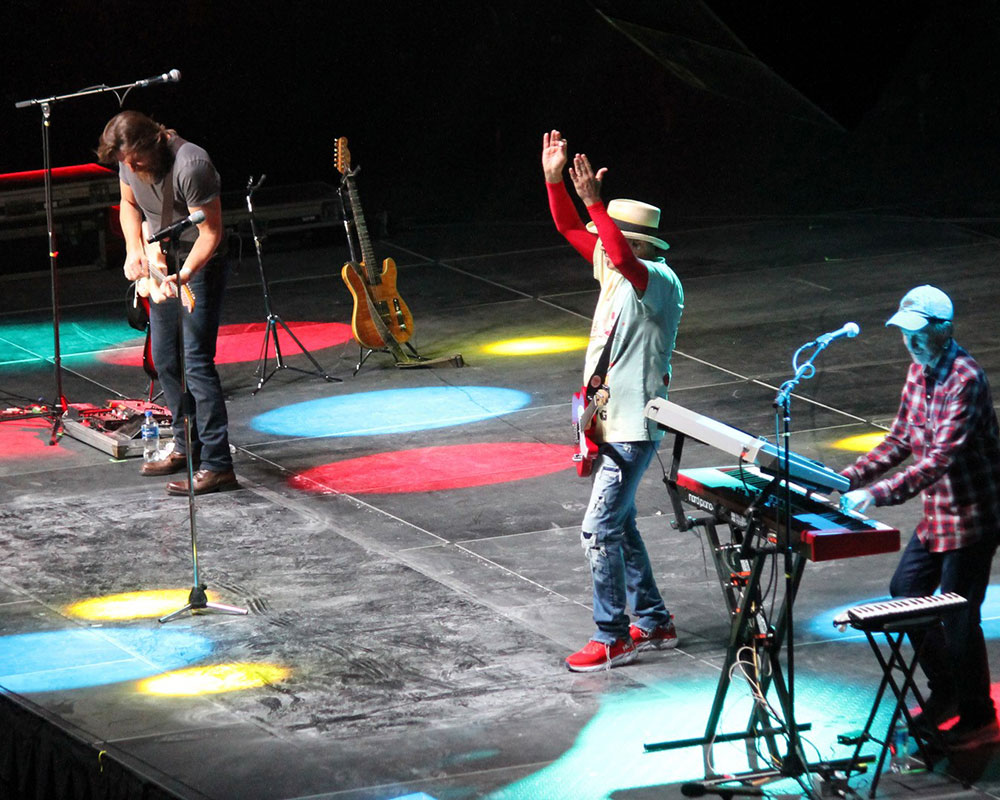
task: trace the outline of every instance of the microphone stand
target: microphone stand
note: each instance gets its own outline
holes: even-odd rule
[[[280,369],[290,369],[307,374],[314,374],[329,382],[341,382],[341,379],[328,375],[280,316],[273,312],[268,281],[265,273],[262,256],[262,240],[256,223],[252,199],[252,195],[263,183],[267,175],[262,175],[255,185],[252,176],[248,179],[246,200],[263,293],[266,316],[266,328],[258,365],[254,373],[260,380],[250,395],[256,395],[270,378]],[[278,324],[282,327],[313,365],[315,370],[307,370],[287,365],[284,361],[280,346],[277,328]],[[268,343],[273,337],[273,342],[276,364],[270,373],[267,373]]]
[[[782,766],[782,772],[796,778],[807,772],[807,763],[802,751],[801,740],[794,714],[795,687],[794,634],[793,608],[795,588],[793,573],[792,513],[790,479],[790,454],[791,418],[790,407],[791,393],[802,380],[811,379],[815,374],[814,359],[829,345],[832,339],[821,338],[802,345],[795,352],[792,360],[794,376],[782,384],[773,404],[776,412],[776,431],[779,468],[777,476],[783,489],[783,500],[778,509],[778,539],[779,551],[783,553],[785,582],[784,620],[786,645],[787,705],[784,709],[788,740],[788,752]],[[806,361],[799,365],[798,360],[803,351],[811,347],[815,348]]]
[[[128,92],[135,87],[148,85],[150,81],[140,81],[112,87],[101,85],[70,93],[42,98],[36,98],[15,102],[15,109],[37,106],[41,111],[43,166],[44,203],[46,215],[47,238],[50,273],[53,332],[53,361],[56,396],[49,414],[53,417],[49,445],[55,445],[62,417],[68,409],[68,403],[64,394],[60,342],[60,303],[58,273],[58,250],[54,227],[52,188],[52,170],[50,146],[50,131],[53,105],[64,100],[109,92],[126,91],[118,98],[120,106]]]
[[[195,614],[208,610],[231,615],[247,615],[249,610],[233,606],[209,602],[206,593],[207,585],[200,580],[197,545],[193,458],[191,436],[190,396],[187,390],[186,359],[184,345],[184,316],[187,312],[183,306],[176,244],[173,236],[167,240],[169,252],[168,263],[175,266],[178,277],[176,286],[177,344],[179,351],[180,381],[180,398],[185,442],[188,483],[188,504],[193,576],[193,582],[186,605],[162,617],[158,621],[165,624],[189,611]],[[163,230],[149,237],[147,241],[151,243],[162,238]]]

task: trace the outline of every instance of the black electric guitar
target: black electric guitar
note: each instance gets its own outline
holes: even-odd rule
[[[342,278],[353,296],[352,331],[358,344],[371,350],[386,348],[398,351],[398,345],[409,340],[413,332],[413,317],[396,288],[396,266],[392,258],[385,258],[378,272],[373,250],[362,211],[355,179],[356,169],[351,169],[351,158],[346,136],[337,139],[335,165],[348,192],[355,233],[361,252],[361,262],[348,261],[342,268]]]

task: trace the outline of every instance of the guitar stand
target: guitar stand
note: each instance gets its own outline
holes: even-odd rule
[[[444,366],[459,368],[465,365],[464,359],[460,353],[447,357],[430,358],[421,356],[409,342],[404,342],[405,346],[413,356],[412,360],[397,346],[398,352],[404,356],[401,360],[392,348],[367,349],[359,344],[359,360],[351,376],[356,376],[367,359],[374,353],[386,353],[391,355],[396,359],[395,366],[400,369],[429,368]]]
[[[248,180],[246,200],[263,293],[266,315],[266,328],[258,364],[253,374],[260,379],[251,394],[255,396],[278,370],[288,369],[320,377],[328,382],[340,382],[340,379],[328,374],[302,343],[280,316],[272,310],[269,286],[264,268],[262,256],[262,241],[257,227],[252,200],[253,192],[261,186],[267,175],[262,175],[255,186],[252,175]],[[311,370],[303,369],[286,364],[281,349],[277,330],[280,325],[312,364],[315,369]],[[271,371],[267,372],[269,345],[273,338],[275,365]]]

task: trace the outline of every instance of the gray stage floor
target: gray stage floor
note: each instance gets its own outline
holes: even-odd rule
[[[188,503],[163,493],[164,481],[140,478],[137,459],[118,460],[67,435],[45,453],[5,452],[0,464],[0,631],[4,640],[47,632],[100,637],[99,660],[137,659],[157,674],[156,639],[190,634],[209,649],[186,666],[238,663],[279,665],[288,671],[255,688],[187,696],[150,696],[135,679],[14,691],[42,716],[184,798],[604,798],[679,796],[678,784],[705,775],[699,749],[644,754],[642,744],[702,735],[725,651],[729,625],[720,588],[700,534],[676,532],[659,465],[652,466],[638,496],[640,524],[680,637],[680,647],[606,673],[574,676],[561,663],[590,636],[589,577],[577,529],[589,489],[571,467],[529,479],[500,474],[474,488],[355,494],[302,492],[289,478],[312,467],[396,450],[509,442],[571,446],[567,399],[580,383],[582,351],[515,357],[488,354],[489,342],[537,335],[586,336],[596,291],[587,266],[543,222],[400,229],[376,247],[399,265],[399,289],[416,316],[415,345],[424,356],[463,355],[466,367],[402,370],[377,353],[352,377],[358,351],[353,343],[312,350],[336,384],[290,370],[280,371],[253,397],[255,361],[222,365],[241,490],[196,501],[200,576],[221,601],[249,609],[248,616],[189,615],[162,625],[153,618],[99,622],[69,613],[68,604],[91,597],[192,586]],[[668,221],[669,262],[683,279],[687,303],[675,353],[672,401],[758,434],[774,435],[773,399],[799,345],[850,320],[861,325],[859,338],[837,341],[817,359],[817,376],[801,385],[792,402],[792,449],[838,468],[853,457],[835,442],[880,429],[894,414],[908,359],[896,334],[882,324],[908,287],[929,281],[950,292],[958,307],[957,339],[999,376],[997,238],[973,220],[939,219],[906,208],[829,215]],[[896,554],[808,564],[795,610],[796,705],[799,721],[811,723],[806,754],[819,760],[843,754],[835,734],[862,727],[880,672],[863,638],[831,627],[833,610],[884,596]],[[298,402],[385,390],[460,386],[511,388],[531,396],[526,406],[500,417],[397,434],[312,438],[261,433],[251,422],[260,414]],[[349,322],[352,301],[338,274],[346,249],[335,235],[328,241],[268,242],[264,251],[275,311],[289,321]],[[882,779],[879,796],[935,797],[1000,791],[993,751],[976,751],[924,775]],[[63,328],[75,337],[96,319],[121,325],[123,283],[117,271],[82,271],[62,278]],[[65,356],[64,391],[71,403],[144,395],[142,370],[94,362],[76,344]],[[5,281],[0,334],[49,319],[47,275]],[[256,264],[250,257],[232,280],[224,322],[235,325],[265,320]],[[4,391],[28,398],[53,397],[52,369],[26,353],[2,366]],[[51,670],[41,643],[33,659],[7,657],[0,686]],[[738,679],[729,692],[720,732],[745,726],[751,691]],[[919,509],[912,503],[873,515],[909,535]],[[741,745],[718,744],[714,757],[720,771],[747,769]],[[729,455],[689,445],[686,466],[727,463]],[[46,435],[38,423],[6,422],[0,440],[24,430]],[[308,369],[308,362],[285,341],[287,363]],[[798,794],[785,782],[772,791]]]

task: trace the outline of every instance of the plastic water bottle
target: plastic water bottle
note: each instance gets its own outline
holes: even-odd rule
[[[910,773],[912,766],[910,762],[909,743],[909,734],[906,721],[901,719],[896,725],[893,731],[890,746],[891,757],[890,762],[890,772],[898,774]]]
[[[159,449],[159,431],[158,424],[151,410],[146,410],[144,420],[141,429],[141,436],[143,444],[143,456],[144,462],[153,462],[158,460],[160,456]]]

